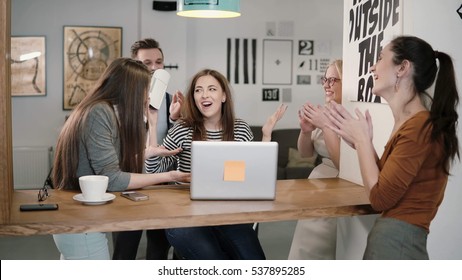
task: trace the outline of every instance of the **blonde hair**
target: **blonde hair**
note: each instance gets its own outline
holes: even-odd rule
[[[343,60],[339,59],[337,59],[332,62],[331,63],[329,66],[335,66],[336,69],[339,74],[341,80],[342,78],[342,72],[343,64]]]

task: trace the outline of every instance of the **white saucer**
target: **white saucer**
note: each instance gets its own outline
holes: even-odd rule
[[[87,205],[97,205],[104,204],[112,200],[116,197],[114,194],[108,193],[106,193],[102,196],[104,197],[100,200],[86,200],[81,193],[73,196],[73,199]]]

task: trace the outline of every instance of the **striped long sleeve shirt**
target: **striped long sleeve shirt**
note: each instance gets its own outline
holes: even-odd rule
[[[169,167],[176,163],[177,165],[177,170],[184,172],[190,172],[191,168],[191,155],[192,137],[193,131],[191,127],[187,127],[182,122],[177,123],[169,130],[167,135],[163,142],[163,145],[166,149],[171,150],[178,148],[182,148],[183,151],[174,156],[169,156],[163,157],[157,156],[149,158],[145,161],[147,173],[155,173],[167,171]],[[244,121],[236,118],[234,126],[234,141],[253,141],[253,134],[248,124]],[[222,131],[207,131],[207,141],[222,141]]]

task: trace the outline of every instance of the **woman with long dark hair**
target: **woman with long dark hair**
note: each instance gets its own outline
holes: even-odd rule
[[[253,137],[252,131],[247,123],[243,120],[235,117],[234,106],[231,90],[228,80],[218,71],[210,69],[201,70],[193,77],[185,96],[185,101],[182,108],[182,116],[168,132],[162,146],[169,150],[175,150],[181,148],[181,152],[174,156],[160,157],[153,157],[147,160],[147,172],[161,172],[167,169],[173,162],[177,162],[179,171],[190,172],[191,164],[191,151],[192,141],[251,141]],[[266,259],[256,233],[250,224],[236,224],[231,225],[166,229],[166,235],[171,244],[181,256],[187,259]],[[270,116],[262,129],[263,136],[262,141],[271,141],[271,133],[277,121],[283,116],[286,109],[286,105],[280,105],[274,114]],[[155,127],[155,120],[151,120],[153,124]]]
[[[394,126],[382,156],[379,160],[372,143],[372,126],[371,117],[368,111],[364,114],[357,110],[354,117],[339,104],[335,104],[330,112],[333,130],[338,134],[357,151],[363,183],[369,195],[372,207],[382,213],[369,233],[364,259],[429,259],[427,248],[427,239],[430,225],[443,199],[452,161],[460,156],[456,129],[458,120],[457,108],[459,99],[452,60],[447,53],[436,51],[424,40],[411,36],[400,36],[391,41],[380,53],[377,63],[370,68],[374,78],[373,94],[384,98],[388,103],[394,116]],[[437,78],[434,93],[432,97],[426,92]]]
[[[72,190],[79,190],[79,177],[86,175],[104,175],[109,177],[108,191],[120,191],[180,180],[189,180],[189,174],[178,171],[174,171],[152,174],[143,174],[146,144],[146,124],[144,120],[148,112],[148,91],[151,77],[150,72],[141,62],[128,58],[118,58],[110,64],[100,78],[93,91],[86,96],[77,106],[66,121],[58,139],[53,167],[53,184],[57,189]],[[63,259],[109,259],[109,251],[105,233],[84,233],[80,234],[62,234],[54,235],[54,239]],[[173,154],[179,151],[175,150],[164,153]]]

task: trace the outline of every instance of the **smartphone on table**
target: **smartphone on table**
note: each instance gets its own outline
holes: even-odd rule
[[[36,211],[53,210],[58,210],[58,204],[21,204],[20,207],[20,211]]]
[[[145,194],[135,191],[126,191],[121,193],[121,196],[129,199],[133,201],[139,201],[148,200],[149,198],[149,196]]]

